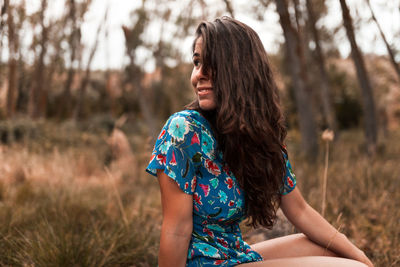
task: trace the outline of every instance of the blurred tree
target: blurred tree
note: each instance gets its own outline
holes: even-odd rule
[[[67,31],[69,32],[68,38],[69,52],[70,57],[69,58],[67,76],[59,107],[58,116],[61,118],[71,117],[72,113],[72,99],[71,88],[73,80],[78,69],[79,72],[82,58],[81,55],[82,50],[81,35],[81,27],[84,20],[84,16],[91,4],[91,0],[86,0],[77,4],[75,0],[67,0],[68,14],[66,22]]]
[[[19,42],[19,37],[17,33],[16,24],[16,20],[18,16],[16,14],[17,10],[15,6],[9,5],[7,11],[7,16],[8,38],[9,57],[8,62],[8,87],[6,101],[6,118],[12,118],[15,113],[17,93],[17,62]]]
[[[327,73],[329,81],[330,87],[335,94],[334,100],[335,115],[337,122],[338,130],[342,130],[347,129],[358,127],[360,126],[362,115],[362,109],[360,101],[360,92],[354,89],[357,87],[357,80],[354,80],[348,72],[340,68],[338,68],[337,63],[332,63],[327,66]]]
[[[361,96],[363,105],[364,119],[364,123],[366,139],[367,149],[369,154],[374,154],[376,150],[377,136],[377,127],[375,110],[375,106],[372,88],[370,82],[366,69],[363,57],[360,51],[356,42],[352,21],[348,7],[345,0],[340,0],[342,10],[343,22],[346,32],[348,38],[351,46],[351,53],[356,70],[359,83],[362,92]]]
[[[9,0],[4,0],[1,6],[0,11],[0,75],[2,75],[2,56],[3,42],[4,30],[6,22],[6,18],[7,11],[9,4]],[[1,87],[1,82],[0,85]]]
[[[143,40],[141,39],[141,35],[145,30],[146,27],[149,22],[149,18],[145,8],[145,0],[143,0],[141,8],[134,11],[132,17],[136,17],[136,23],[130,28],[126,26],[121,26],[124,33],[127,54],[129,58],[129,64],[125,69],[127,81],[132,87],[135,93],[135,97],[137,100],[140,107],[140,110],[144,118],[149,131],[149,136],[155,139],[157,134],[155,119],[149,107],[148,102],[145,91],[142,85],[142,81],[144,74],[141,68],[138,66],[136,56],[136,50],[139,46],[143,44]]]
[[[3,28],[5,24],[5,20],[4,17],[6,16],[9,4],[9,0],[4,0],[2,3],[0,10],[0,35],[3,31]]]
[[[37,118],[42,117],[46,114],[47,96],[47,92],[44,86],[46,72],[46,68],[44,60],[47,52],[49,35],[48,37],[49,27],[45,22],[45,13],[47,10],[48,3],[47,0],[41,0],[41,6],[37,14],[37,19],[32,20],[34,24],[38,23],[41,28],[41,34],[38,41],[38,46],[40,51],[37,57],[36,62],[34,68],[34,76],[32,82],[28,105],[28,113],[31,118]],[[36,46],[35,41],[33,46]],[[36,39],[36,36],[33,38]]]
[[[58,111],[57,100],[56,101],[57,90],[60,86],[61,81],[57,80],[56,79],[58,73],[60,75],[66,72],[65,63],[65,58],[64,56],[66,52],[62,44],[66,42],[66,33],[64,30],[66,26],[66,22],[68,19],[66,15],[65,15],[50,23],[49,27],[49,36],[51,36],[48,41],[48,56],[49,62],[47,67],[46,76],[46,82],[43,83],[44,91],[47,92],[46,97],[47,95],[46,105],[42,105],[46,108],[45,110],[47,118],[48,117],[56,116]]]
[[[204,1],[188,1],[178,7],[171,1],[157,0],[150,3],[144,0],[141,7],[132,13],[133,27],[123,26],[126,42],[127,52],[130,64],[125,68],[127,88],[132,90],[134,94],[125,90],[125,97],[129,94],[132,101],[131,106],[139,106],[139,112],[148,127],[150,135],[154,137],[157,132],[156,122],[163,121],[172,113],[183,108],[190,100],[191,93],[189,80],[190,76],[190,66],[186,63],[188,51],[183,50],[182,44],[188,37],[194,33],[194,28],[199,20],[205,17],[209,10]],[[145,72],[143,65],[147,63],[154,63],[154,70],[150,73]],[[138,57],[144,49],[148,55],[145,59]]]
[[[307,79],[306,64],[304,56],[304,49],[302,46],[301,40],[298,32],[292,24],[286,0],[276,0],[276,7],[280,18],[280,22],[284,35],[285,39],[286,57],[290,72],[294,88],[296,104],[299,116],[299,126],[302,137],[302,148],[309,159],[313,159],[317,156],[318,150],[315,119],[312,108],[312,102],[310,98],[310,90],[307,90]]]
[[[223,1],[225,4],[227,12],[229,13],[232,18],[236,17],[234,15],[234,11],[232,5],[232,1],[228,0],[223,0]]]
[[[321,94],[321,100],[324,117],[326,121],[327,127],[331,129],[336,132],[337,128],[337,125],[334,112],[332,105],[331,98],[331,91],[329,83],[329,79],[327,74],[324,54],[323,54],[320,42],[320,35],[318,30],[316,26],[317,21],[317,17],[314,11],[312,0],[306,0],[306,4],[308,16],[308,22],[309,28],[311,32],[315,46],[315,56],[313,59],[315,63],[318,67],[319,73],[318,77],[319,82],[319,86]]]
[[[26,12],[26,2],[23,0],[17,5],[15,5],[16,10],[14,14],[15,15],[14,20],[15,22],[14,27],[18,36],[19,42],[17,54],[16,56],[17,60],[17,71],[16,92],[15,113],[25,113],[27,109],[27,105],[29,94],[29,88],[31,80],[31,71],[28,71],[29,67],[26,62],[26,57],[23,52],[26,52],[26,47],[23,46],[22,40],[25,34],[29,17]]]
[[[380,33],[381,37],[385,44],[386,48],[387,49],[390,61],[397,74],[399,82],[400,82],[400,67],[398,63],[396,62],[395,58],[395,54],[391,46],[388,42],[386,37],[379,23],[371,6],[370,1],[371,0],[366,0],[367,3],[370,10],[371,14],[373,20],[377,26]]]
[[[108,10],[107,8],[103,19],[98,26],[94,43],[91,49],[90,50],[89,56],[84,76],[81,80],[79,91],[77,99],[77,102],[74,113],[74,117],[77,121],[78,120],[82,119],[84,116],[84,107],[83,109],[84,104],[85,92],[89,82],[91,70],[92,62],[98,46],[101,32],[104,27],[108,17]]]

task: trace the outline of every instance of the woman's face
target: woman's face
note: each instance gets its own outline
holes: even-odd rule
[[[200,36],[195,43],[195,47],[192,58],[194,67],[192,73],[191,78],[191,82],[194,88],[195,93],[198,99],[199,105],[201,109],[206,110],[212,110],[216,108],[216,100],[211,77],[210,72],[206,73],[203,73],[202,54],[202,39]]]

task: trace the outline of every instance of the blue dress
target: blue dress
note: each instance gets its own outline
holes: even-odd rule
[[[188,252],[186,266],[232,266],[247,262],[262,261],[262,257],[243,240],[239,224],[245,217],[244,210],[244,192],[240,187],[235,177],[223,160],[222,152],[217,150],[217,143],[213,136],[209,122],[198,112],[193,110],[185,110],[174,114],[168,119],[157,140],[148,166],[145,170],[156,177],[157,168],[163,170],[170,178],[174,180],[183,192],[193,195],[193,230]],[[296,185],[296,181],[289,162],[285,154],[286,162],[286,173],[282,194],[286,194],[293,190]]]

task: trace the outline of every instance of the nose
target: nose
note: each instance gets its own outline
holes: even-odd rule
[[[206,80],[210,77],[208,77],[208,73],[205,71],[204,70],[203,64],[201,67],[197,69],[196,76],[197,79],[200,80]]]

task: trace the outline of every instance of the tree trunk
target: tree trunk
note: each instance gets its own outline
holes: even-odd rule
[[[234,18],[235,16],[234,17],[234,12],[231,1],[229,0],[224,0],[224,2],[226,6],[226,8],[231,17]]]
[[[367,146],[368,153],[372,154],[376,152],[377,134],[377,128],[375,107],[372,88],[370,83],[363,58],[361,53],[357,45],[351,18],[350,13],[345,0],[340,0],[341,8],[342,8],[343,22],[346,29],[347,36],[351,45],[351,53],[356,69],[358,80],[361,88],[362,94],[362,100],[364,115],[364,123]]]
[[[299,116],[298,117],[300,130],[302,137],[302,147],[308,157],[312,159],[317,156],[318,150],[315,119],[312,108],[312,102],[310,98],[310,95],[306,88],[307,82],[307,75],[305,67],[305,63],[303,49],[299,39],[298,33],[293,26],[291,22],[286,1],[284,0],[276,0],[276,6],[280,19],[280,23],[283,30],[285,39],[286,57],[288,61],[295,93],[295,98]]]
[[[46,111],[46,107],[47,93],[44,86],[45,72],[46,71],[45,67],[44,60],[47,50],[48,33],[48,29],[45,25],[44,19],[44,15],[47,7],[47,0],[42,0],[42,4],[40,12],[40,24],[42,28],[42,34],[40,42],[40,51],[35,68],[35,73],[33,83],[30,94],[29,99],[28,108],[28,112],[31,118],[36,118],[43,117]]]
[[[14,115],[16,106],[17,78],[17,60],[16,60],[18,48],[18,37],[15,33],[15,24],[13,19],[12,8],[9,6],[7,11],[8,15],[7,23],[8,25],[8,38],[9,56],[8,69],[9,67],[8,78],[8,89],[6,98],[7,102],[6,107],[6,117],[11,119]]]
[[[85,95],[86,89],[90,79],[90,74],[91,74],[90,70],[92,62],[92,61],[97,50],[98,45],[101,31],[107,20],[107,16],[108,12],[106,10],[105,15],[103,20],[99,25],[96,33],[95,42],[90,52],[89,58],[87,64],[85,74],[82,81],[79,89],[79,93],[77,101],[77,103],[74,116],[75,120],[79,120],[83,118],[84,114],[83,110],[83,106]]]
[[[369,7],[372,17],[378,28],[381,36],[386,46],[389,56],[392,65],[396,72],[398,77],[398,81],[400,82],[400,67],[398,63],[396,62],[394,53],[385,36],[381,27],[377,20],[373,11],[369,0],[366,0],[367,3]]]
[[[149,131],[149,135],[154,141],[158,133],[156,129],[154,115],[149,106],[145,91],[141,83],[142,77],[142,73],[139,67],[135,63],[135,49],[141,42],[138,36],[143,32],[146,19],[145,13],[140,13],[140,18],[137,24],[131,29],[124,26],[122,27],[124,34],[126,42],[127,54],[130,60],[130,64],[127,68],[129,82],[131,83],[136,92],[136,96],[138,97],[139,106]]]
[[[6,13],[7,13],[9,2],[9,0],[4,0],[2,7],[1,5],[0,16],[0,63],[2,62],[3,41],[4,31],[5,20],[4,18]],[[2,73],[2,64],[0,64],[0,69],[0,73]],[[1,82],[0,85],[1,87]]]
[[[67,20],[71,21],[71,32],[68,41],[70,48],[70,65],[67,73],[67,77],[62,95],[62,99],[59,106],[58,115],[61,118],[65,118],[70,117],[71,113],[71,107],[72,101],[71,88],[73,80],[75,74],[74,63],[77,57],[77,52],[80,40],[80,35],[76,20],[77,20],[76,11],[76,7],[75,0],[69,0],[69,14]]]
[[[1,5],[0,16],[0,32],[1,36],[3,32],[3,27],[5,23],[4,17],[5,15],[8,11],[9,4],[9,0],[4,0],[2,7]]]
[[[325,60],[320,44],[320,40],[319,33],[316,27],[316,20],[314,11],[312,5],[311,0],[307,0],[306,2],[309,21],[310,29],[314,39],[315,45],[315,63],[317,64],[319,71],[319,79],[321,91],[321,97],[322,107],[325,119],[329,129],[332,129],[335,133],[337,130],[337,125],[336,120],[331,101],[331,95],[329,83],[328,84],[329,78],[325,66]]]

